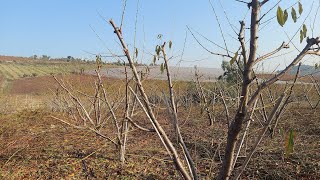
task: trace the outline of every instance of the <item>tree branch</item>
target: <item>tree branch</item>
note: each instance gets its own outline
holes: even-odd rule
[[[146,106],[147,113],[149,117],[149,119],[154,127],[160,139],[162,139],[163,145],[167,148],[168,152],[172,158],[177,169],[185,179],[191,179],[190,175],[189,174],[183,165],[176,150],[171,141],[168,137],[166,133],[155,117],[154,113],[150,105],[150,103],[143,87],[135,65],[130,55],[127,45],[124,40],[121,32],[117,26],[115,24],[113,20],[110,20],[109,22],[113,28],[114,32],[117,36],[121,44],[128,61],[134,77],[138,86],[139,91],[143,98],[143,100]]]
[[[263,0],[260,4],[260,6],[262,6],[268,2],[270,0]]]
[[[211,51],[204,46],[195,36],[188,26],[187,27],[187,28],[193,37],[202,48],[208,52],[213,55],[215,55],[219,56],[232,58],[233,57],[227,54],[226,56],[226,54],[216,53]]]
[[[246,51],[245,40],[244,33],[245,27],[245,23],[244,21],[240,21],[240,26],[241,24],[240,31],[238,37],[238,39],[241,45],[242,50],[242,54],[244,63],[244,65],[246,65],[248,60],[247,59]]]
[[[278,48],[271,52],[264,55],[260,57],[255,60],[255,64],[275,54],[283,49],[285,49],[289,48],[289,46],[287,43],[286,45],[284,41]]]
[[[317,38],[315,38],[307,39],[307,44],[305,47],[299,54],[291,63],[290,65],[285,68],[285,69],[275,76],[267,81],[266,81],[260,85],[256,91],[252,96],[248,103],[248,106],[251,106],[252,104],[263,89],[276,82],[283,76],[294,66],[298,64],[308,52],[310,48],[314,45],[319,43],[320,41],[318,36]]]

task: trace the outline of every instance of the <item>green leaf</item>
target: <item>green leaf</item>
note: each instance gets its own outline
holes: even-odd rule
[[[297,21],[297,16],[296,11],[292,6],[291,15],[291,16],[295,24]]]
[[[303,8],[301,2],[299,2],[299,14],[301,15],[303,11]]]
[[[280,26],[281,24],[282,28],[284,24],[284,14],[280,6],[278,6],[277,15],[277,20]]]
[[[288,156],[290,155],[293,153],[294,143],[294,133],[293,129],[291,129],[288,136],[287,135],[286,142],[286,149],[285,151],[286,157],[290,157]]]
[[[101,66],[102,62],[101,55],[97,55],[96,58],[96,64],[98,67],[99,69]]]
[[[161,63],[160,68],[161,74],[163,74],[164,70],[164,63]]]
[[[154,55],[153,58],[153,64],[157,63],[156,62],[156,55]]]
[[[172,41],[170,39],[169,43],[169,47],[171,50],[172,46]]]
[[[135,53],[137,59],[138,56],[138,50],[139,49],[135,48]]]
[[[161,47],[158,45],[157,45],[155,50],[158,57],[160,54]]]
[[[233,65],[236,60],[238,56],[238,52],[236,52],[234,56],[230,61],[230,65]]]
[[[285,10],[283,16],[283,23],[285,24],[288,18],[288,15],[287,10]]]
[[[304,39],[306,37],[307,33],[307,28],[305,24],[303,24],[303,28],[302,28]]]
[[[300,30],[300,42],[301,44],[304,38],[304,35],[302,30]]]

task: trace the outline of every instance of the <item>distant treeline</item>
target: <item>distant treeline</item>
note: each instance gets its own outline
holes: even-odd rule
[[[29,57],[25,57],[11,56],[0,55],[0,63],[3,62],[22,62],[29,61],[29,62],[34,60],[36,62],[42,61],[43,62],[68,62],[73,63],[71,62],[78,63],[96,63],[96,58],[91,59],[87,59],[79,58],[71,56],[56,58],[52,58],[51,56],[45,55],[34,55]],[[119,66],[125,66],[123,65],[129,66],[129,64],[119,60],[115,61],[109,61],[103,60],[99,63],[105,64]],[[148,65],[144,63],[140,63],[136,61],[135,64],[137,66],[146,66]],[[159,66],[159,65],[151,63],[149,66]]]
[[[45,60],[60,61],[64,61],[71,62],[69,61],[78,62],[85,62],[90,61],[92,62],[93,60],[82,59],[80,58],[75,58],[71,56],[64,57],[58,58],[51,58],[51,57],[47,55],[37,56],[39,55],[34,55],[30,57],[29,58],[29,59],[38,60]]]

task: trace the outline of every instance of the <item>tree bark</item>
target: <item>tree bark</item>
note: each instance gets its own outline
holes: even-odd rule
[[[253,79],[252,74],[252,70],[254,63],[255,58],[256,60],[257,41],[258,37],[257,38],[258,28],[258,19],[260,8],[260,2],[257,0],[252,0],[251,4],[251,15],[250,38],[250,52],[249,56],[248,61],[245,65],[243,75],[243,81],[241,95],[241,100],[236,114],[234,120],[230,125],[228,132],[227,140],[227,144],[225,150],[225,155],[222,166],[218,175],[218,179],[229,179],[232,173],[232,168],[235,150],[237,141],[238,141],[244,118],[246,117],[247,112],[247,106],[249,91],[249,86]]]

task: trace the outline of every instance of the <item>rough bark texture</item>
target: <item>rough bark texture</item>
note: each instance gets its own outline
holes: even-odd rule
[[[254,63],[255,58],[256,60],[257,41],[258,37],[257,38],[258,26],[258,19],[260,8],[260,2],[257,0],[253,0],[251,3],[251,15],[250,38],[250,52],[248,60],[244,67],[243,77],[243,81],[241,95],[241,100],[236,114],[234,120],[230,125],[228,132],[227,143],[225,150],[225,155],[221,169],[217,179],[229,179],[231,175],[232,171],[232,166],[234,157],[234,153],[241,129],[244,119],[246,115],[247,105],[248,100],[249,86],[253,79],[252,74],[252,70]]]

